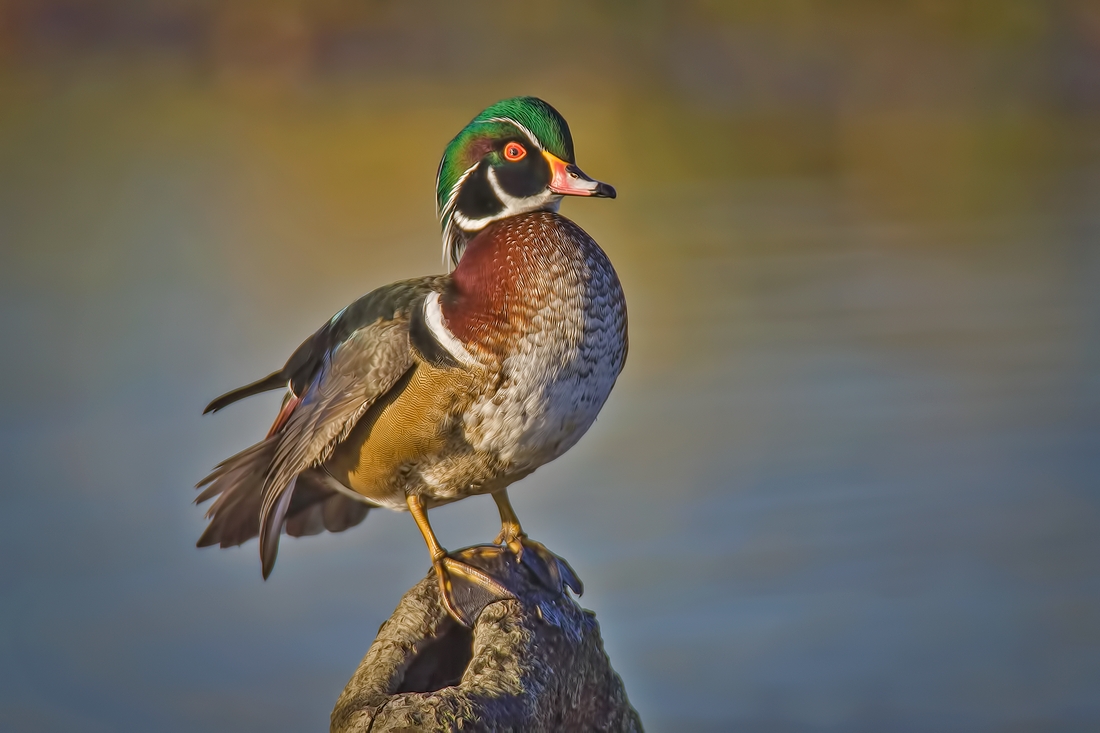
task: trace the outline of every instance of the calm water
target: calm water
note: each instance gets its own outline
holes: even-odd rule
[[[663,82],[688,91],[653,101],[555,80],[527,79],[571,120],[583,169],[619,187],[618,201],[568,201],[562,209],[600,240],[619,270],[632,309],[629,365],[596,426],[574,451],[513,488],[513,500],[530,533],[569,558],[584,580],[612,659],[650,730],[865,731],[1093,730],[1100,722],[1100,179],[1093,112],[1039,108],[1024,86],[977,105],[859,106],[824,119],[797,112],[740,112],[693,86],[691,60],[711,47],[669,36],[686,64]],[[323,730],[336,697],[397,600],[429,567],[422,541],[408,515],[377,512],[354,532],[285,542],[272,580],[261,582],[255,544],[233,551],[195,550],[204,523],[190,488],[214,463],[263,436],[278,398],[256,397],[212,418],[199,415],[209,398],[276,368],[303,337],[358,294],[398,278],[440,270],[430,190],[441,146],[483,103],[514,92],[513,82],[466,88],[425,80],[412,89],[348,79],[271,91],[264,80],[194,78],[170,64],[162,68],[7,73],[0,119],[0,378],[0,460],[7,476],[0,503],[0,728],[24,731]],[[477,498],[437,511],[442,542],[453,547],[489,540],[496,532],[493,503]]]

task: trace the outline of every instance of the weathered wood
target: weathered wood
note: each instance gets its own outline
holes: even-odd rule
[[[628,701],[622,681],[612,668],[605,652],[595,616],[565,594],[550,594],[533,583],[513,582],[519,599],[494,602],[485,607],[471,631],[457,624],[443,609],[434,572],[408,591],[389,620],[382,625],[375,640],[337,702],[331,718],[332,733],[387,733],[401,731],[642,731],[640,719]],[[511,570],[520,574],[524,568],[512,566]]]

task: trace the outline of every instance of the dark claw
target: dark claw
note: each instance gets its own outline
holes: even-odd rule
[[[543,554],[525,547],[519,554],[519,558],[522,563],[538,580],[541,585],[548,589],[557,593],[562,592],[562,579],[558,569],[558,564],[554,558],[549,561]]]
[[[521,561],[536,577],[544,587],[556,593],[563,593],[566,586],[579,596],[583,594],[583,584],[566,561],[540,543],[523,536],[512,541],[507,544]]]
[[[583,584],[566,560],[555,554],[554,556],[558,563],[558,570],[565,585],[571,589],[577,596],[583,595]]]

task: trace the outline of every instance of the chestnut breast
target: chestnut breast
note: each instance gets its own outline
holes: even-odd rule
[[[605,253],[578,225],[554,212],[540,211],[511,217],[490,225],[470,242],[440,302],[447,328],[489,369],[491,382],[464,415],[466,438],[474,448],[493,452],[498,459],[527,471],[565,452],[589,427],[606,399],[625,361],[627,343],[625,299],[617,276]]]

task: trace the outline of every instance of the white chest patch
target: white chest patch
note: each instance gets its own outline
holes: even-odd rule
[[[469,366],[478,366],[477,360],[451,332],[446,326],[439,301],[440,294],[436,292],[430,292],[426,298],[424,304],[424,311],[425,323],[438,344],[460,363]]]

